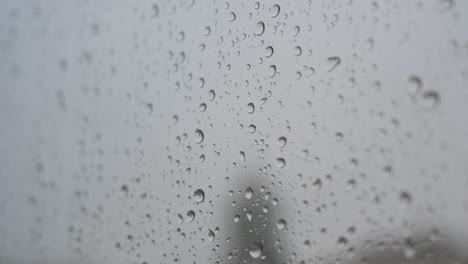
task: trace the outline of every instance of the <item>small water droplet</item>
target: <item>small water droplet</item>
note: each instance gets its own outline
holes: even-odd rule
[[[181,224],[183,223],[183,216],[180,214],[177,215],[178,221],[178,223]]]
[[[251,211],[247,211],[246,214],[246,216],[249,222],[250,220],[251,222],[253,215]]]
[[[201,112],[205,112],[207,107],[208,106],[204,103],[201,103],[199,106],[199,111]]]
[[[409,77],[409,81],[408,90],[410,94],[414,95],[418,93],[422,90],[422,80],[417,76],[414,75]]]
[[[240,151],[239,160],[240,158],[241,162],[245,162],[245,153],[242,151]]]
[[[433,90],[428,90],[430,91],[424,91],[419,98],[418,103],[420,107],[427,110],[435,108],[440,102],[440,97],[438,92]]]
[[[404,206],[408,206],[412,201],[412,197],[410,193],[406,191],[401,191],[403,192],[400,192],[399,196],[400,200]]]

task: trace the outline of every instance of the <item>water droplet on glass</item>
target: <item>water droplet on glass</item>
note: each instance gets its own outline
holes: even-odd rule
[[[201,144],[204,140],[204,134],[202,130],[201,129],[197,129],[195,132],[195,141],[197,144]]]
[[[255,109],[255,107],[253,103],[248,103],[247,108],[247,112],[250,114],[254,113]]]
[[[216,95],[214,90],[210,90],[208,93],[208,98],[211,102],[212,101],[215,99],[215,95]]]
[[[286,162],[284,158],[277,158],[276,161],[276,166],[279,168],[284,168],[286,166]]]
[[[210,229],[209,228],[208,236],[208,240],[211,242],[213,242],[215,239],[215,233]]]
[[[246,214],[246,216],[249,222],[250,220],[251,222],[253,215],[251,211],[247,211]]]
[[[193,195],[194,199],[197,203],[201,203],[204,202],[205,196],[205,194],[203,190],[201,189],[199,189],[195,191]]]
[[[247,199],[251,199],[253,195],[253,192],[252,188],[248,187],[245,192],[245,196]]]
[[[183,216],[180,214],[177,215],[178,223],[181,224],[183,223]]]
[[[405,206],[409,205],[412,201],[412,197],[410,193],[406,191],[402,191],[399,196],[400,200],[404,206]]]
[[[240,151],[239,160],[240,158],[241,162],[245,162],[245,153],[242,151]]]
[[[230,22],[232,22],[236,20],[236,14],[234,12],[230,12],[229,19]]]
[[[187,217],[187,222],[192,222],[194,220],[195,216],[195,212],[193,210],[189,210],[186,215]]]
[[[255,35],[260,36],[264,33],[265,29],[265,25],[264,23],[260,21],[260,22],[257,23],[256,27],[256,31]]]
[[[234,217],[234,222],[237,223],[240,219],[240,215],[236,214]]]
[[[272,16],[270,17],[274,18],[278,16],[280,12],[280,6],[277,4],[276,4],[272,6],[271,10]]]
[[[435,108],[440,102],[440,97],[438,92],[433,90],[428,90],[430,91],[424,91],[420,96],[418,100],[418,105],[422,108],[427,110]]]
[[[277,223],[277,227],[279,230],[283,230],[286,226],[287,223],[286,222],[284,219],[280,219]]]
[[[276,75],[277,69],[275,65],[270,65],[268,69],[268,73],[269,77],[273,78]]]
[[[296,56],[300,56],[302,53],[302,48],[300,46],[296,46],[294,49],[294,55]]]
[[[249,126],[249,132],[251,133],[255,133],[256,129],[256,126],[252,124],[250,125]]]
[[[414,76],[414,75],[409,77],[409,81],[408,90],[410,94],[414,95],[418,93],[422,90],[422,81],[418,76]]]
[[[286,146],[287,142],[287,141],[286,137],[279,137],[278,139],[278,143],[281,148],[285,146]]]
[[[258,244],[253,244],[253,245],[249,247],[248,251],[250,256],[255,259],[259,258],[262,254],[262,246]]]
[[[265,48],[265,56],[266,58],[270,58],[274,53],[274,50],[272,46],[269,46]]]

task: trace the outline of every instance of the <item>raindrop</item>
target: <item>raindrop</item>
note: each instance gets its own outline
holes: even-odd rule
[[[229,18],[229,22],[232,22],[236,20],[236,14],[234,12],[230,12]]]
[[[275,65],[270,65],[268,69],[268,73],[269,77],[273,78],[276,75],[277,69]]]
[[[236,214],[234,217],[234,222],[237,223],[240,219],[240,215]]]
[[[246,214],[246,216],[249,222],[250,220],[251,222],[253,215],[251,211],[247,211]]]
[[[249,126],[249,132],[251,133],[255,133],[256,129],[256,126],[252,124],[250,125]]]
[[[209,228],[208,237],[209,241],[212,242],[215,240],[215,233],[210,229]]]
[[[300,31],[300,27],[299,26],[295,26],[293,29],[293,35],[294,37],[298,36],[298,35]]]
[[[405,206],[409,205],[412,201],[412,197],[410,193],[406,191],[401,191],[403,192],[400,192],[399,198],[403,205]]]
[[[247,199],[251,199],[253,196],[253,192],[252,188],[248,187],[245,192],[245,196]]]
[[[438,92],[433,90],[429,90],[431,91],[427,91],[423,92],[419,98],[418,103],[418,105],[422,108],[427,110],[435,108],[440,102],[440,97]]]
[[[276,161],[276,166],[279,168],[284,168],[286,164],[286,162],[284,158],[277,158]]]
[[[204,134],[202,130],[201,129],[197,129],[195,132],[196,137],[195,141],[197,144],[201,144],[204,140]]]
[[[264,23],[260,21],[260,22],[257,23],[256,27],[256,31],[255,35],[260,36],[264,33],[265,29],[265,25]]]
[[[241,162],[245,162],[245,153],[242,151],[240,151],[239,158],[241,161]]]
[[[183,223],[183,216],[180,214],[177,215],[178,221],[178,223],[181,224]]]
[[[269,46],[265,48],[265,57],[268,58],[269,58],[273,55],[274,51],[274,50],[272,46]]]
[[[204,103],[201,103],[199,106],[200,113],[201,112],[205,112],[207,107],[208,106]]]
[[[194,220],[195,216],[195,212],[193,210],[189,210],[186,215],[187,217],[187,222],[192,222]]]
[[[277,227],[279,230],[283,230],[286,226],[287,223],[286,222],[284,219],[280,219],[277,223]]]
[[[271,17],[274,18],[278,16],[280,12],[280,6],[278,4],[274,4],[276,5],[273,5],[271,9],[272,15]]]
[[[215,94],[214,90],[210,90],[208,93],[208,98],[211,102],[212,101],[215,99]]]
[[[300,46],[296,46],[294,49],[294,55],[296,56],[300,56],[302,53],[302,48]]]
[[[253,103],[248,103],[247,107],[247,111],[249,114],[253,114],[255,110],[255,107]]]
[[[201,203],[204,202],[205,196],[205,194],[203,190],[201,189],[199,189],[195,191],[193,195],[194,199],[197,203]]]
[[[262,246],[258,244],[253,244],[253,245],[249,247],[248,251],[250,256],[255,259],[259,258],[262,254]]]
[[[278,139],[278,143],[281,148],[286,146],[287,142],[287,141],[286,137],[279,137]]]
[[[414,95],[415,94],[419,93],[422,89],[422,81],[418,76],[414,76],[414,75],[409,77],[409,82],[408,89],[409,93]]]

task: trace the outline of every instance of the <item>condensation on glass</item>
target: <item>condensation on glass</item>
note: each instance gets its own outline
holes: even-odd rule
[[[0,5],[0,263],[323,263],[468,263],[468,2],[459,0],[357,1],[254,1],[170,0],[160,1],[70,0],[4,0]]]

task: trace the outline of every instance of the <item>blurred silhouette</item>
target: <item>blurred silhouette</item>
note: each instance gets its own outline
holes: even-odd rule
[[[269,181],[270,174],[265,171],[270,169],[257,163],[246,163],[246,166],[238,169],[236,176],[232,178],[225,196],[221,198],[221,203],[217,208],[220,213],[219,218],[219,222],[224,224],[223,229],[230,237],[230,242],[224,244],[228,246],[223,248],[220,257],[224,263],[267,263],[276,264],[287,263],[291,255],[289,243],[287,220],[288,213],[284,203],[289,200],[276,189],[272,181]]]

